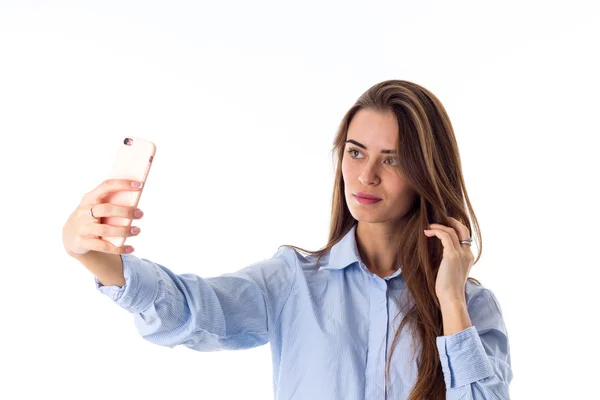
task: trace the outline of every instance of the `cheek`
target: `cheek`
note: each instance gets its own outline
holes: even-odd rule
[[[355,185],[356,178],[353,175],[351,168],[350,168],[346,165],[342,165],[342,177],[344,184],[344,193],[347,197],[349,193],[351,193]]]
[[[352,171],[348,164],[343,162],[342,165],[341,169],[342,171],[342,175],[345,181],[350,181],[352,177]]]
[[[395,185],[393,189],[394,197],[394,201],[400,203],[412,202],[414,200],[415,194],[414,190],[404,181],[402,183]]]

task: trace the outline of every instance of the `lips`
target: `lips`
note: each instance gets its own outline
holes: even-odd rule
[[[372,195],[371,195],[367,193],[361,192],[359,192],[354,194],[355,196],[372,200],[380,200],[382,199],[376,196]]]
[[[363,204],[375,204],[380,202],[382,200],[380,199],[370,199],[354,195],[355,198],[358,203]]]

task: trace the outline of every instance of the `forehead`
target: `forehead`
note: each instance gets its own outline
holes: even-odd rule
[[[367,146],[368,149],[391,148],[395,147],[398,138],[399,128],[395,115],[391,111],[383,112],[370,109],[360,109],[354,116],[349,125],[346,140],[353,139]]]

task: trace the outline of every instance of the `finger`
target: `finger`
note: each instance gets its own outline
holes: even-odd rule
[[[465,243],[460,243],[460,240],[466,240],[470,238],[471,238],[471,236],[468,228],[463,224],[459,221],[451,217],[449,217],[450,222],[453,227],[458,234],[459,238],[460,238],[458,242],[460,246],[468,246],[470,249],[470,245]]]
[[[117,254],[128,254],[133,253],[134,249],[131,245],[126,245],[119,247],[115,246],[110,242],[105,240],[92,238],[81,238],[80,240],[83,246],[87,249],[104,253]],[[132,251],[128,251],[129,248]]]
[[[130,220],[137,219],[142,218],[137,216],[136,216],[135,212],[139,210],[140,211],[137,207],[123,206],[110,203],[98,203],[93,206],[93,214],[96,219],[103,217],[118,217],[125,218]],[[84,212],[89,215],[89,208],[85,207],[82,207],[81,212]]]
[[[86,226],[85,231],[81,234],[88,235],[99,237],[126,237],[137,236],[141,231],[140,227],[134,226],[115,226],[104,224],[90,224]]]
[[[462,223],[454,218],[450,217],[449,218],[450,222],[459,235],[462,241],[463,240],[470,238],[471,236],[469,229]]]
[[[453,244],[453,248],[457,249],[461,248],[460,245],[457,233],[456,232],[453,228],[449,227],[439,224],[431,224],[430,227],[433,228],[441,230],[449,235],[449,237]]]
[[[98,203],[108,194],[112,192],[130,190],[140,190],[140,188],[134,188],[131,184],[137,181],[125,179],[107,179],[90,192],[84,195],[83,203],[91,205]]]
[[[451,250],[456,250],[457,248],[451,237],[449,233],[443,230],[439,229],[430,229],[425,232],[430,238],[433,235],[437,236],[441,241],[444,247],[444,249]]]

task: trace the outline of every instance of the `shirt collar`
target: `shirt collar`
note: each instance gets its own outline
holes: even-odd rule
[[[342,239],[331,248],[330,252],[329,263],[325,266],[321,267],[321,269],[332,270],[338,270],[343,269],[357,262],[361,268],[371,274],[373,274],[366,267],[362,261],[359,254],[355,235],[357,224],[355,223],[349,231],[344,235]],[[384,278],[387,280],[398,276],[401,272],[401,268],[398,268],[393,274]]]
[[[330,269],[337,270],[342,269],[356,262],[360,263],[361,261],[360,256],[358,252],[355,235],[357,224],[354,224],[350,230],[344,235],[342,239],[331,248],[330,252],[329,263],[325,266],[321,267],[321,269]]]

